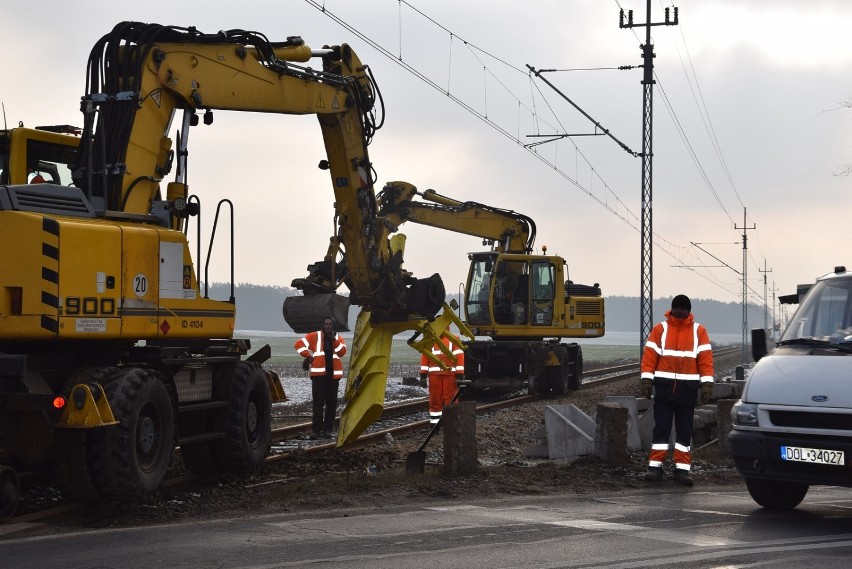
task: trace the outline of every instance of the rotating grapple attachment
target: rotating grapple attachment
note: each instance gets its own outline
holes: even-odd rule
[[[283,306],[283,316],[288,325],[297,333],[306,333],[322,329],[323,322],[326,317],[332,317],[335,323],[335,330],[338,332],[351,330],[348,325],[349,298],[335,293],[325,293],[300,296],[292,296],[285,298]]]

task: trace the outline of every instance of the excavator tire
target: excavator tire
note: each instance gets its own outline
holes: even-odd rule
[[[218,444],[216,458],[218,465],[223,471],[238,474],[250,474],[256,471],[263,463],[271,447],[271,400],[264,371],[258,363],[243,361],[236,364],[231,384],[231,388],[228,419],[225,430],[225,438]]]
[[[335,321],[335,328],[337,332],[350,330],[348,324],[349,298],[335,293],[327,294],[314,294],[302,296],[292,296],[285,298],[283,306],[283,316],[288,325],[297,333],[306,333],[321,330],[324,319],[330,315]]]
[[[579,390],[581,388],[583,376],[583,358],[581,345],[572,345],[567,348],[571,364],[567,388],[573,391]]]
[[[174,445],[175,428],[173,400],[161,374],[152,370],[141,368],[124,368],[116,371],[103,386],[114,415],[119,424],[105,429],[94,447],[93,460],[97,480],[104,495],[121,500],[146,498],[151,495],[160,487],[168,469]]]

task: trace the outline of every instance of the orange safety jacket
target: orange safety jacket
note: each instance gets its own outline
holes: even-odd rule
[[[333,378],[339,381],[343,376],[343,366],[341,358],[345,355],[347,350],[344,340],[339,334],[335,333],[333,340],[333,352],[329,355],[324,352],[324,340],[322,331],[311,332],[295,342],[294,347],[301,357],[312,357],[310,372],[310,377],[322,377],[326,375],[326,357],[332,357],[333,374]]]
[[[448,369],[444,370],[436,363],[431,361],[425,354],[421,355],[421,362],[420,373],[429,375],[429,420],[433,425],[439,421],[444,407],[451,404],[459,389],[456,377],[464,374],[464,352],[460,346],[456,346],[449,338],[443,337],[442,342],[451,352],[450,356],[445,355],[437,344],[433,346],[431,352],[436,358],[446,365]]]
[[[657,397],[670,395],[677,400],[682,399],[675,395],[680,383],[684,388],[685,396],[694,398],[700,383],[713,382],[714,376],[712,350],[708,334],[704,326],[694,321],[692,313],[683,319],[674,318],[667,310],[666,320],[655,325],[648,337],[644,348],[641,365],[641,379],[652,379],[656,388]]]
[[[447,366],[448,369],[444,370],[436,363],[431,361],[425,354],[421,354],[421,360],[420,373],[435,374],[441,373],[454,376],[464,374],[464,351],[458,346],[454,345],[449,338],[443,336],[442,340],[444,345],[448,347],[452,353],[452,357],[446,356],[437,345],[433,346],[431,353],[438,359]]]

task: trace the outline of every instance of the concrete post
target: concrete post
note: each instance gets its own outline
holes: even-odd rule
[[[596,420],[595,455],[605,462],[617,464],[623,464],[629,462],[627,439],[628,425],[628,409],[620,404],[607,402],[597,404]]]
[[[478,464],[476,432],[476,404],[472,401],[465,401],[444,408],[442,416],[442,426],[444,445],[444,460],[443,473],[450,476],[463,476],[472,474],[476,471]]]

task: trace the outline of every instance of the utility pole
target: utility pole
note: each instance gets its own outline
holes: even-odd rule
[[[778,290],[773,279],[773,283],[771,291],[772,293],[772,320],[773,324],[772,327],[773,333],[772,335],[773,339],[779,338],[777,333],[776,335],[776,331],[780,332],[779,317],[780,319],[780,310],[776,311],[776,293]]]
[[[766,261],[764,258],[764,270],[758,270],[763,274],[764,294],[763,292],[764,306],[764,330],[768,329],[768,310],[767,273],[772,272],[772,269],[766,270]]]
[[[749,227],[746,226],[746,209],[744,206],[744,220],[743,227],[734,226],[734,228],[742,230],[743,255],[742,264],[743,262],[742,277],[742,347],[741,362],[744,366],[747,362],[747,271],[747,235],[746,231],[750,229],[756,229],[756,225]]]
[[[653,60],[655,56],[651,39],[651,27],[661,25],[678,25],[678,8],[674,6],[674,20],[669,19],[670,9],[665,7],[665,22],[651,23],[651,0],[646,0],[646,20],[644,24],[633,24],[633,10],[628,10],[626,23],[624,9],[620,10],[620,29],[645,26],[645,43],[640,45],[643,58],[643,112],[642,135],[642,171],[641,182],[642,188],[640,284],[640,338],[639,342],[640,360],[645,341],[651,330],[653,323],[653,288],[652,277],[653,273],[652,252],[652,139],[653,77]]]

